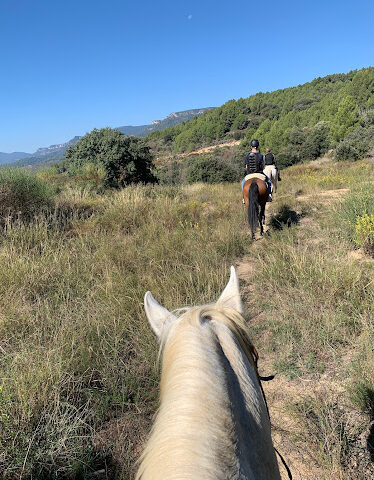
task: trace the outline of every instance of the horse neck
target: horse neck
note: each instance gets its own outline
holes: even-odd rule
[[[261,426],[262,433],[270,436],[270,424],[267,410],[257,374],[255,370],[247,357],[240,348],[237,340],[228,328],[224,324],[211,322],[222,349],[223,355],[226,360],[228,391],[230,397],[230,401],[233,406],[233,414],[237,421],[238,425],[242,424],[247,428],[253,428],[250,424],[252,421]]]
[[[143,480],[166,480],[178,478],[182,474],[183,478],[196,479],[200,478],[217,480],[235,477],[242,468],[241,464],[249,461],[251,455],[248,449],[256,450],[256,442],[262,445],[261,437],[270,435],[270,428],[265,406],[255,372],[241,351],[228,328],[213,321],[200,325],[185,325],[180,328],[176,328],[164,348],[162,367],[161,390],[161,403],[150,439],[145,450],[139,476]],[[256,438],[248,439],[248,432],[254,433]],[[244,460],[237,455],[237,448],[241,450]],[[252,467],[248,464],[244,468],[250,472]],[[265,434],[262,430],[265,423]]]

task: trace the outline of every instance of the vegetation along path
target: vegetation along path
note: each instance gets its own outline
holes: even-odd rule
[[[272,417],[274,441],[289,463],[296,479],[373,479],[374,362],[372,353],[374,293],[374,262],[370,255],[374,237],[373,165],[368,162],[328,162],[297,165],[282,171],[282,183],[268,214],[269,231],[261,241],[251,241],[238,183],[130,187],[98,193],[70,177],[45,171],[34,177],[18,170],[1,173],[0,288],[0,479],[59,479],[132,480],[136,468],[135,464],[150,429],[152,417],[158,406],[159,377],[156,341],[143,312],[142,299],[148,289],[167,308],[216,301],[228,279],[229,266],[237,260],[254,343],[261,354],[260,369],[262,375],[276,374],[274,381],[264,384]],[[23,210],[17,202],[23,200]]]
[[[347,215],[357,215],[359,208],[366,208],[370,200],[363,198],[362,185],[350,194],[349,170],[336,182],[332,174],[332,165],[312,164],[289,173],[267,212],[269,227],[264,237],[254,243],[249,253],[238,261],[237,270],[243,285],[243,293],[260,355],[260,374],[266,376],[276,373],[275,378],[264,385],[273,425],[273,437],[275,445],[286,458],[296,480],[345,479],[374,479],[373,364],[373,357],[369,349],[373,331],[372,318],[363,306],[373,300],[373,285],[374,259],[343,239],[342,222]],[[287,197],[283,192],[290,188],[290,173],[302,188]],[[309,177],[309,186],[303,182],[302,177]],[[283,467],[282,478],[289,478]]]

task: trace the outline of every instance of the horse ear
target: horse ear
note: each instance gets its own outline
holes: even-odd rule
[[[235,310],[242,315],[243,309],[240,295],[239,284],[239,280],[235,269],[232,265],[230,269],[231,272],[229,281],[218,300],[216,305],[220,305],[231,308]]]
[[[172,322],[178,318],[171,313],[165,308],[158,303],[152,296],[151,292],[147,291],[144,298],[144,304],[146,315],[150,324],[158,339],[160,339],[163,329],[167,326]]]

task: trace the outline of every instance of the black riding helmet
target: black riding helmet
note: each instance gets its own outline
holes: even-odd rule
[[[256,139],[252,139],[250,143],[250,146],[253,148],[258,148],[259,146],[259,141]]]

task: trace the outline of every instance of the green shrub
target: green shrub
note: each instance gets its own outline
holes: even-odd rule
[[[235,182],[240,181],[244,175],[243,156],[241,152],[233,151],[226,149],[218,148],[209,155],[196,155],[190,156],[179,162],[175,161],[167,164],[157,169],[156,174],[158,181],[161,185],[173,185],[200,182],[208,183]]]
[[[331,126],[331,133],[333,137],[337,142],[342,140],[351,132],[352,132],[357,125],[359,121],[358,114],[358,106],[356,100],[352,96],[348,95],[342,99],[334,116],[334,120]]]
[[[329,135],[329,126],[327,122],[323,121],[319,122],[312,128],[307,131],[305,141],[301,148],[301,160],[312,160],[317,158],[324,154],[328,149],[331,143]]]
[[[155,180],[151,172],[151,168],[153,167],[152,158],[149,147],[140,139],[133,137],[125,137],[119,130],[107,128],[99,129],[95,129],[81,138],[77,144],[68,148],[65,155],[66,158],[65,167],[72,173],[79,176],[92,174],[93,169],[96,169],[95,178],[98,172],[104,172],[106,186],[113,187],[123,186],[135,183],[151,182]],[[89,166],[87,172],[85,169],[87,165]]]
[[[368,252],[374,254],[374,214],[365,214],[356,218],[354,242],[359,246],[364,248]]]
[[[232,126],[233,129],[243,130],[244,129],[248,126],[249,122],[248,116],[244,114],[239,114],[236,118]]]
[[[337,222],[345,228],[345,232],[349,239],[354,242],[356,237],[356,231],[357,219],[366,216],[372,216],[374,213],[374,198],[372,192],[372,184],[367,184],[358,189],[357,189],[347,196],[337,211]]]
[[[358,152],[351,143],[347,140],[343,140],[343,141],[339,143],[335,150],[335,159],[339,161],[343,161],[348,160],[355,161],[359,159],[359,155]]]
[[[300,160],[300,155],[298,147],[294,146],[288,146],[283,148],[282,148],[279,152],[276,157],[277,162],[277,166],[280,168],[285,168],[289,166],[293,165],[299,162]]]
[[[187,183],[203,182],[208,183],[232,182],[237,180],[237,172],[229,165],[223,161],[212,157],[201,157],[191,162],[187,170],[186,175]]]
[[[51,191],[44,182],[35,175],[20,169],[0,169],[0,215],[2,223],[7,218],[19,218],[25,221],[29,220],[38,213],[48,210],[53,204],[53,199]]]
[[[157,169],[156,170],[156,176],[159,184],[164,185],[174,185],[182,183],[182,174],[183,166],[181,162],[174,161],[167,164]]]
[[[241,131],[235,131],[232,136],[234,139],[235,140],[240,140],[244,138],[245,136],[245,132]]]
[[[340,142],[336,148],[335,153],[335,159],[339,161],[343,161],[348,160],[355,161],[360,159],[364,157],[368,152],[373,144],[374,132],[374,127],[372,126],[365,128],[359,125],[355,130],[348,134],[344,140]]]

